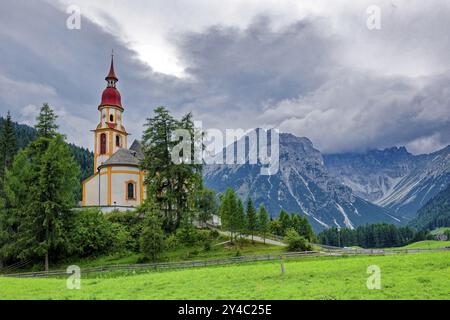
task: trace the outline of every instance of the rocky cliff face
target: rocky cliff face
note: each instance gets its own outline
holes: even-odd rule
[[[351,188],[359,196],[387,209],[394,214],[408,220],[414,217],[419,209],[429,200],[445,188],[450,182],[450,146],[435,153],[415,156],[407,152],[406,148],[393,148],[382,150],[370,151],[364,154],[352,154],[328,155],[324,157],[325,164],[330,173],[343,184]]]
[[[272,215],[277,215],[281,209],[291,212],[300,212],[308,216],[310,222],[316,230],[335,226],[353,228],[361,224],[384,221],[390,223],[399,223],[400,219],[392,215],[386,210],[365,200],[355,193],[339,179],[330,174],[324,163],[324,159],[320,151],[314,148],[312,142],[306,138],[300,138],[290,134],[280,134],[280,168],[277,174],[266,176],[260,174],[261,165],[240,164],[236,165],[214,165],[206,166],[204,172],[205,185],[220,192],[224,191],[229,187],[235,189],[242,198],[251,197],[256,205],[264,204]],[[230,152],[233,147],[229,147],[226,152]]]

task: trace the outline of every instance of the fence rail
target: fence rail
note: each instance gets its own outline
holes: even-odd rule
[[[87,274],[102,273],[116,271],[131,271],[140,270],[145,271],[156,270],[182,269],[191,268],[213,266],[218,266],[242,263],[262,261],[270,261],[283,259],[328,256],[368,255],[390,255],[402,253],[415,253],[424,252],[449,251],[450,249],[446,248],[438,249],[391,249],[387,250],[383,249],[350,249],[340,250],[318,251],[295,252],[285,253],[277,255],[270,254],[252,255],[220,259],[160,263],[142,264],[117,265],[113,265],[85,268],[81,270],[81,274]],[[67,276],[66,270],[56,270],[47,272],[33,272],[4,274],[0,274],[0,277],[35,278]]]

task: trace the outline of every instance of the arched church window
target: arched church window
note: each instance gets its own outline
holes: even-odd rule
[[[121,147],[121,139],[120,135],[116,135],[116,145],[117,147]]]
[[[110,122],[114,122],[114,117],[111,113],[110,118]]]
[[[106,134],[104,133],[103,132],[100,136],[100,154],[106,154]]]
[[[128,182],[127,185],[127,199],[130,200],[134,200],[135,198],[135,183],[133,182]]]

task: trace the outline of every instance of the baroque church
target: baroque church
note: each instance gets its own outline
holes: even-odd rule
[[[118,79],[114,69],[114,57],[112,56],[109,74],[106,76],[107,86],[102,95],[101,102],[98,107],[99,115],[99,124],[93,132],[94,138],[94,171],[92,176],[82,182],[82,207],[92,206],[101,207],[103,211],[117,210],[127,210],[142,204],[146,195],[144,184],[144,172],[140,170],[139,163],[143,156],[140,143],[137,139],[128,147],[128,134],[124,125],[124,108],[121,101],[121,96],[117,88]]]

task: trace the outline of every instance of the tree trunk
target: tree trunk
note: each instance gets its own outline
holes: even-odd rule
[[[47,252],[45,255],[45,272],[48,272],[49,270],[49,257]]]

